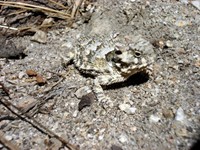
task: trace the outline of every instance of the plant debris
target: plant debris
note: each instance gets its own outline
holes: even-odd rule
[[[86,12],[91,13],[91,11],[95,7],[94,4],[93,0],[73,0],[75,1],[67,0],[68,1],[60,0],[44,0],[46,1],[41,0],[27,1],[20,0],[16,1],[0,1],[0,8],[1,6],[0,15],[0,30],[1,28],[12,34],[24,35],[27,34],[32,34],[39,30],[45,31],[52,28],[62,28],[67,26],[71,26],[72,24],[78,20],[78,18],[84,19],[83,14],[84,13]],[[51,19],[51,23],[45,23],[43,22],[47,19]]]

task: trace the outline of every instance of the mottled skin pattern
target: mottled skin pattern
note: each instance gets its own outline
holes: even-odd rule
[[[110,38],[96,37],[97,36],[88,38],[85,37],[79,40],[77,45],[73,51],[68,53],[67,56],[61,55],[67,65],[72,60],[77,69],[81,72],[94,76],[94,85],[93,90],[96,94],[98,101],[108,102],[111,100],[105,96],[103,90],[101,86],[104,85],[109,85],[115,83],[122,82],[126,80],[131,76],[139,72],[146,70],[151,70],[151,66],[153,63],[155,58],[155,54],[153,46],[146,40],[139,36],[118,36],[114,38]]]

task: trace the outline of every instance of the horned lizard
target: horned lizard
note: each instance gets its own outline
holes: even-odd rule
[[[61,55],[61,56],[67,65],[71,60],[76,68],[81,72],[94,76],[94,82],[93,90],[96,96],[99,101],[108,102],[109,104],[110,98],[105,96],[103,90],[101,86],[109,85],[120,82],[124,82],[126,80],[131,76],[139,72],[146,70],[151,70],[151,66],[153,63],[155,58],[155,54],[153,46],[147,40],[143,39],[140,35],[135,36],[126,36],[106,37],[108,38],[95,36],[91,37],[84,37],[78,40],[78,43],[73,50],[73,51],[68,53],[67,56]]]

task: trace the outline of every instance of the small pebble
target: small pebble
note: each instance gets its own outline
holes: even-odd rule
[[[179,27],[182,27],[188,25],[188,22],[181,20],[179,20],[175,22],[175,25]]]
[[[136,110],[136,108],[134,107],[130,107],[129,111],[130,109],[130,111],[126,113],[130,114],[134,114]]]
[[[176,135],[179,136],[184,137],[188,137],[188,132],[186,128],[182,127],[183,128],[179,128],[175,130]]]
[[[135,126],[131,127],[130,130],[134,132],[137,131],[137,127]]]
[[[176,112],[175,119],[176,120],[182,122],[185,120],[185,115],[183,110],[180,106]]]
[[[180,0],[181,3],[188,4],[188,0]]]
[[[179,89],[174,89],[174,93],[177,94],[179,91]]]
[[[39,43],[46,43],[47,41],[47,35],[44,31],[38,30],[37,30],[33,37],[32,36],[31,40]]]
[[[36,81],[38,84],[39,85],[44,85],[46,83],[46,79],[41,76],[42,75],[37,75],[36,77]]]
[[[127,141],[127,137],[124,135],[120,135],[119,140],[121,143],[125,143]]]
[[[104,139],[104,135],[100,135],[98,138],[98,140],[103,140]]]
[[[73,23],[71,27],[75,29],[78,28],[78,24],[77,23]]]
[[[5,135],[5,139],[9,141],[13,140],[12,139],[12,136],[10,135]]]
[[[164,109],[162,112],[164,117],[167,118],[173,118],[174,116],[173,112],[171,111],[173,110],[168,109]]]
[[[26,70],[26,74],[30,77],[35,76],[37,76],[37,72],[36,71],[29,69],[31,70]]]
[[[21,79],[26,75],[22,70],[20,73],[19,71],[18,78]]]
[[[119,109],[123,111],[128,114],[134,114],[136,110],[136,108],[134,107],[132,107],[128,104],[120,104],[119,107]]]
[[[130,105],[128,104],[120,104],[119,107],[119,109],[123,111],[130,108]]]
[[[78,112],[80,111],[77,110],[75,111],[74,112],[72,115],[75,119],[78,115]]]
[[[164,46],[165,45],[163,40],[155,40],[153,43],[154,46],[158,48],[163,48]]]
[[[184,48],[179,48],[175,50],[177,51],[176,52],[179,54],[185,54],[186,52]]]
[[[150,123],[156,123],[160,121],[160,117],[157,116],[152,114],[149,118]]]
[[[172,48],[173,47],[173,43],[172,42],[168,40],[167,42],[166,40],[166,45],[168,48]]]

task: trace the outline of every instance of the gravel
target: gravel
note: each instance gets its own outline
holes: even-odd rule
[[[102,0],[98,0],[98,7],[89,22],[81,25],[77,24],[77,29],[62,29],[51,31],[47,33],[47,39],[45,44],[34,42],[29,36],[14,38],[13,43],[26,47],[25,52],[27,56],[22,59],[14,59],[10,60],[0,59],[0,81],[9,90],[11,101],[3,93],[2,86],[0,89],[0,95],[15,105],[30,108],[29,114],[32,114],[34,119],[50,130],[74,145],[79,145],[80,149],[92,149],[96,150],[107,149],[124,149],[122,150],[153,149],[187,150],[191,147],[198,137],[200,125],[200,95],[199,91],[200,85],[200,32],[199,28],[200,20],[200,11],[189,3],[185,4],[178,1],[159,0],[145,1],[139,0],[135,1],[127,0],[123,1],[119,0],[114,1]],[[105,89],[105,94],[111,98],[113,104],[112,108],[104,108],[96,101],[87,107],[82,108],[79,112],[79,104],[84,90],[88,90],[91,86],[89,77],[82,76],[71,64],[69,67],[63,67],[59,53],[68,53],[67,49],[64,45],[72,47],[74,42],[81,32],[88,35],[97,34],[103,35],[120,33],[127,34],[139,33],[155,45],[156,49],[157,59],[154,65],[153,75],[146,80],[145,76],[140,75],[135,79],[131,79],[126,83],[116,88]],[[22,149],[46,149],[52,147],[57,149],[61,146],[63,150],[67,150],[69,148],[62,147],[59,140],[52,137],[50,137],[25,121],[17,118],[7,109],[2,105],[0,105],[0,112],[1,116],[13,116],[14,120],[6,119],[0,120],[0,129],[4,132],[4,136],[10,141],[13,142]],[[42,86],[37,83],[36,77],[27,75],[26,70],[33,70],[47,81]],[[39,111],[31,111],[36,109],[31,107],[36,100],[41,107]],[[22,100],[27,103],[22,105]]]

